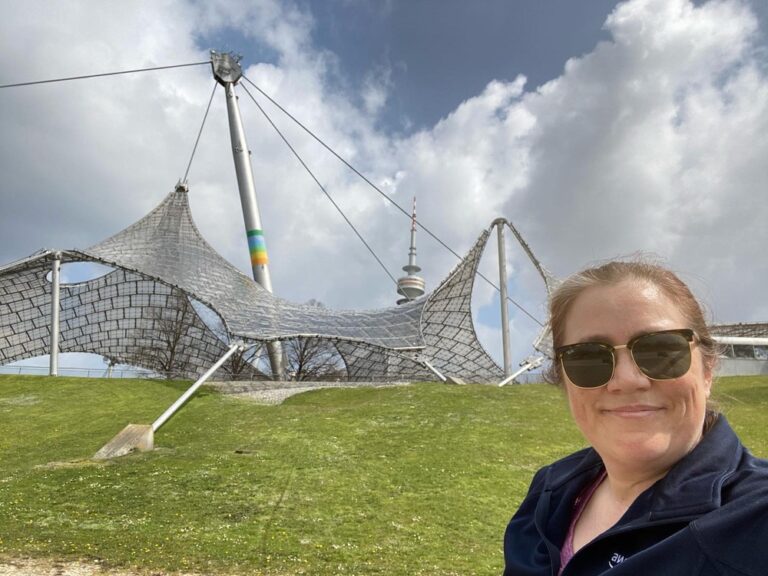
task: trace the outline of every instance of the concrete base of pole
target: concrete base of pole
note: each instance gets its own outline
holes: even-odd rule
[[[91,459],[98,460],[104,460],[118,457],[126,455],[136,450],[141,452],[153,450],[154,438],[154,433],[151,425],[129,424],[119,433],[95,454]]]
[[[461,385],[465,385],[466,381],[458,377],[449,375],[446,379],[446,383],[450,384]]]

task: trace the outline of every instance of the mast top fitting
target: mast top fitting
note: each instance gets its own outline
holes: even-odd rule
[[[211,50],[211,61],[214,77],[216,81],[225,86],[228,84],[236,84],[242,76],[242,70],[239,63],[242,57],[232,52],[228,53],[221,53]]]

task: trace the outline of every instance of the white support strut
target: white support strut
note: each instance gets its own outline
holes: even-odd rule
[[[206,381],[237,351],[245,348],[241,342],[237,342],[231,346],[225,354],[178,399],[158,418],[152,423],[152,431],[155,432],[193,395],[202,384]]]
[[[436,369],[430,362],[425,359],[422,358],[421,361],[424,365],[440,379],[440,381],[445,382],[447,381],[447,378]]]
[[[536,357],[527,359],[522,363],[521,368],[512,374],[504,378],[497,386],[502,387],[511,382],[518,376],[528,371],[533,370],[537,368],[542,365],[545,359],[544,357]]]

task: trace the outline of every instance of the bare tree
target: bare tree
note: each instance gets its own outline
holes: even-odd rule
[[[223,321],[213,310],[174,288],[169,295],[165,306],[151,309],[151,328],[143,328],[141,340],[145,342],[131,357],[130,363],[147,368],[171,378],[186,373],[186,358],[183,352],[184,340],[193,331],[207,328],[224,345],[228,346],[234,341]],[[283,352],[288,378],[298,381],[347,379],[346,364],[333,343],[325,338],[310,336],[291,338],[283,341]],[[261,344],[234,353],[220,369],[222,374],[231,379],[271,379],[265,345]],[[307,304],[319,308],[325,308],[320,302],[312,300]]]
[[[173,288],[167,299],[166,307],[160,308],[151,308],[151,318],[154,328],[142,330],[142,340],[149,340],[149,344],[139,347],[130,359],[130,363],[150,369],[163,375],[169,379],[185,373],[186,362],[182,354],[182,341],[184,337],[195,324],[197,316],[188,297],[181,291]]]
[[[264,364],[261,344],[256,346],[235,352],[224,364],[220,369],[230,380],[271,380],[271,374],[259,366]]]
[[[287,375],[291,380],[302,381],[335,380],[342,380],[347,378],[346,364],[332,341],[325,338],[309,336],[287,339],[282,342],[284,359]],[[311,308],[325,309],[325,304],[315,299],[311,299],[305,303]]]
[[[326,339],[318,337],[297,337],[282,341],[288,374],[292,380],[303,381],[337,380],[346,378],[346,369],[344,361],[333,343]]]
[[[271,379],[270,373],[260,368],[264,363],[262,359],[263,351],[261,345],[255,345],[248,348],[236,351],[221,367],[219,374],[230,380],[264,380]],[[192,306],[199,317],[208,329],[228,348],[234,341],[221,317],[211,308],[196,300],[192,300]]]

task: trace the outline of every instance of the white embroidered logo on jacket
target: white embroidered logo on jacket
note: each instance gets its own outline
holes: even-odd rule
[[[618,553],[614,553],[610,559],[609,562],[609,567],[612,568],[620,564],[626,559],[623,555]]]

